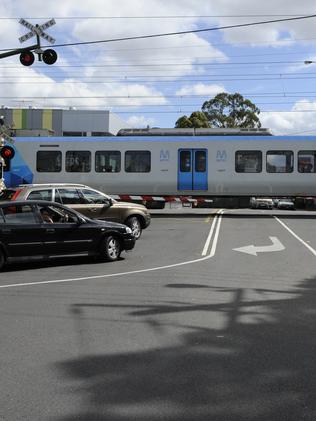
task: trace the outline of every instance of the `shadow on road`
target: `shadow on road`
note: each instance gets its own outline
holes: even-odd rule
[[[74,380],[75,388],[68,391],[82,396],[82,409],[72,415],[58,418],[59,421],[97,421],[101,420],[120,421],[225,421],[229,420],[238,421],[281,421],[316,420],[316,414],[316,334],[316,278],[303,281],[295,292],[289,291],[289,298],[266,300],[243,301],[243,289],[235,290],[233,302],[212,304],[176,303],[163,305],[121,306],[108,303],[92,304],[101,308],[119,307],[130,320],[149,317],[159,325],[155,317],[167,313],[193,311],[223,311],[229,321],[223,330],[190,327],[179,336],[175,346],[128,353],[83,356],[76,359],[58,362],[57,368],[63,375]],[[241,322],[240,314],[250,314],[259,306],[267,317],[258,317],[254,323]],[[79,303],[71,307],[72,315],[80,321],[80,314],[89,304]],[[176,284],[168,284],[166,288],[177,288]],[[186,288],[186,284],[179,284],[179,288]]]

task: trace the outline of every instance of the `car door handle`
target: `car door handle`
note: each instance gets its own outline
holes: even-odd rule
[[[46,231],[48,233],[55,233],[55,229],[53,228],[47,228]]]
[[[93,213],[97,212],[98,209],[97,208],[94,208],[90,209],[90,212],[94,212]]]

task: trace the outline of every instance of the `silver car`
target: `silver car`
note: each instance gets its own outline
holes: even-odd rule
[[[35,184],[21,185],[17,187],[4,190],[0,193],[0,200],[43,200],[54,201],[65,205],[73,209],[90,218],[110,221],[122,223],[130,227],[135,238],[139,239],[143,230],[150,225],[151,219],[148,209],[143,205],[130,202],[120,202],[103,193],[88,186],[80,184],[70,184]]]
[[[295,210],[295,206],[293,201],[290,199],[281,199],[278,201],[277,208],[280,209]]]

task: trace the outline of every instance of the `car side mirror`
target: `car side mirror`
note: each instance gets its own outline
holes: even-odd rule
[[[113,202],[111,198],[107,199],[104,203],[104,207],[107,208],[111,207],[113,204]]]
[[[76,222],[78,226],[86,222],[85,219],[84,219],[79,216],[78,215],[77,220]]]

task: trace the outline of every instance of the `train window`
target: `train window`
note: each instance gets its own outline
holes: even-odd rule
[[[180,171],[183,172],[191,172],[191,150],[184,150],[180,152]]]
[[[240,150],[242,151],[236,151],[235,156],[235,171],[239,173],[258,173],[262,171],[262,152],[253,150],[252,151],[248,150],[243,150],[245,151]]]
[[[198,172],[205,172],[206,170],[206,151],[202,150],[197,150],[199,151],[195,151],[195,171]]]
[[[125,156],[125,171],[128,172],[135,172],[137,173],[150,172],[151,168],[151,152],[149,151],[139,151],[136,150],[132,151],[126,151]]]
[[[62,166],[62,153],[59,151],[38,151],[37,153],[37,157],[36,164],[37,172],[61,172]]]
[[[95,171],[98,172],[120,172],[121,170],[121,152],[119,151],[97,151],[95,155]]]
[[[316,171],[316,151],[312,151],[308,150],[310,151],[299,151],[298,154],[298,171],[302,173],[315,173]]]
[[[266,163],[266,169],[268,173],[289,173],[293,172],[293,169],[294,155],[292,151],[281,151],[277,150],[279,151],[269,151],[267,152]]]
[[[67,151],[66,154],[66,171],[69,172],[90,172],[91,170],[91,153],[88,151]]]

